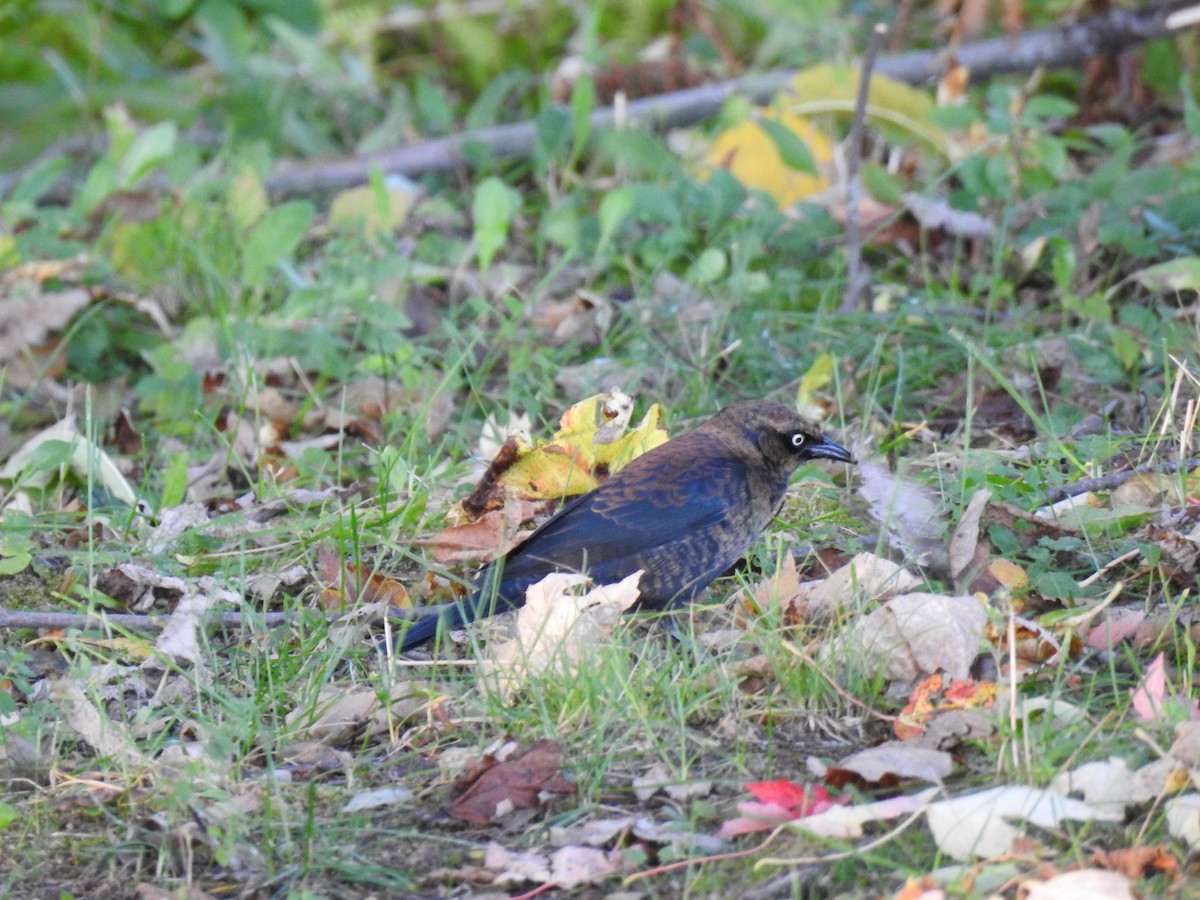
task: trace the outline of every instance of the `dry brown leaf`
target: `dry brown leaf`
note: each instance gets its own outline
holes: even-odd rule
[[[795,602],[801,591],[801,585],[795,559],[791,553],[787,553],[776,573],[753,586],[748,593],[742,594],[742,605],[752,615],[761,617],[765,610],[779,611],[779,621],[786,625],[802,624],[806,617],[806,611],[798,608]]]
[[[949,556],[950,574],[958,589],[963,590],[972,576],[974,569],[983,567],[991,553],[986,544],[980,544],[980,521],[991,495],[990,491],[981,489],[974,492],[954,531],[949,544]]]
[[[527,536],[517,530],[533,517],[538,505],[528,500],[510,500],[501,508],[486,512],[476,520],[448,527],[434,536],[428,543],[432,548],[436,560],[443,564],[462,562],[488,562],[510,551]]]
[[[526,602],[517,614],[516,633],[513,639],[489,647],[481,671],[481,681],[507,699],[533,675],[554,671],[574,672],[602,645],[625,611],[635,603],[639,595],[637,585],[643,570],[639,570],[616,584],[598,586],[579,597],[573,590],[589,581],[585,576],[568,573],[553,573],[527,589]]]
[[[983,604],[973,596],[954,597],[924,593],[913,593],[894,597],[883,607],[860,619],[847,637],[840,642],[843,650],[865,660],[873,660],[878,668],[891,679],[908,682],[922,675],[942,671],[955,679],[967,678],[972,663],[980,651],[988,618]]]
[[[534,743],[526,750],[513,755],[503,762],[496,762],[489,757],[452,788],[451,816],[476,825],[484,825],[516,809],[537,807],[540,793],[571,794],[576,791],[575,785],[561,776],[562,748],[554,741],[542,740]]]
[[[873,554],[864,552],[856,555],[847,564],[823,581],[801,584],[796,600],[797,607],[806,610],[809,619],[826,619],[832,617],[839,608],[861,609],[866,603],[883,600],[890,596],[908,591],[920,584],[921,580],[895,563]]]
[[[834,766],[824,767],[821,777],[827,778],[830,772],[841,771],[854,773],[870,785],[893,785],[901,780],[914,779],[940,784],[954,770],[954,761],[949,753],[907,742],[891,741],[852,754],[838,761]]]
[[[1091,858],[1091,863],[1104,869],[1119,872],[1129,878],[1138,879],[1153,875],[1155,871],[1173,873],[1179,870],[1179,860],[1164,846],[1134,846],[1105,851],[1097,851]]]

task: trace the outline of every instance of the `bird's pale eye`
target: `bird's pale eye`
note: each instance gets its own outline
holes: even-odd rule
[[[796,433],[792,435],[791,442],[794,447],[799,448],[803,446],[808,438],[802,433]]]

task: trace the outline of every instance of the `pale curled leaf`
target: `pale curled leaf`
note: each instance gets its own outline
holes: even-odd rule
[[[1200,848],[1200,793],[1189,793],[1172,799],[1167,802],[1165,810],[1168,829],[1173,837],[1186,843],[1194,851]]]
[[[124,726],[111,720],[87,697],[78,681],[72,678],[62,678],[49,682],[48,692],[51,699],[61,712],[68,726],[96,751],[98,755],[110,758],[121,765],[140,766],[145,763],[144,756],[129,737]]]
[[[951,538],[949,546],[949,558],[951,577],[960,588],[966,586],[961,584],[961,579],[967,574],[974,563],[979,543],[981,517],[991,496],[991,492],[981,489],[974,493]]]
[[[858,608],[864,603],[883,600],[892,595],[909,591],[921,583],[920,579],[895,563],[870,553],[862,552],[823,581],[801,584],[795,596],[797,602],[805,606],[810,619],[829,618],[840,608]]]
[[[836,805],[822,813],[793,820],[787,824],[788,828],[838,840],[852,840],[862,836],[866,825],[895,819],[915,813],[931,801],[939,792],[939,788],[928,788],[915,794],[898,796],[880,801],[850,806]],[[766,860],[763,862],[787,862],[783,861]]]
[[[1066,820],[1083,821],[1097,820],[1118,821],[1123,817],[1120,813],[1096,809],[1081,801],[1070,799],[1048,789],[1013,784],[931,804],[927,812],[928,826],[939,848],[955,859],[988,858],[1010,853],[1022,830],[1012,822],[1027,822],[1041,828],[1055,828]]]
[[[101,447],[79,432],[72,414],[30,438],[10,456],[0,473],[0,478],[13,481],[19,477],[26,483],[43,486],[49,483],[50,473],[25,471],[40,446],[48,441],[58,441],[71,445],[69,466],[73,474],[81,480],[92,478],[116,499],[131,507],[137,506],[137,496],[113,460]]]
[[[923,593],[913,593],[894,597],[883,607],[858,620],[849,634],[838,643],[838,648],[866,660],[874,660],[878,669],[894,680],[911,681],[922,675],[942,671],[954,679],[966,678],[982,644],[987,618],[983,604],[973,596],[956,597]]]
[[[1108,760],[1089,762],[1054,777],[1050,783],[1051,789],[1062,795],[1079,794],[1090,807],[1123,815],[1128,807],[1151,802],[1165,790],[1169,781],[1177,770],[1182,768],[1179,762],[1168,757],[1155,760],[1133,771],[1129,770],[1124,759],[1113,757]]]
[[[884,461],[870,455],[868,451],[854,448],[858,459],[859,494],[867,501],[872,517],[887,529],[890,545],[903,551],[907,557],[920,564],[940,569],[948,565],[948,556],[944,536],[945,523],[939,496],[927,486],[900,473],[893,473]]]
[[[492,841],[485,851],[485,866],[495,872],[498,885],[530,881],[556,885],[567,890],[586,884],[596,884],[617,872],[621,854],[617,851],[607,853],[596,848],[575,846],[563,846],[549,855],[533,851],[511,851]]]
[[[953,757],[944,751],[918,746],[908,742],[892,741],[859,751],[838,761],[834,768],[854,772],[869,782],[878,783],[890,776],[901,779],[918,779],[937,784],[950,775],[954,768]]]
[[[1060,873],[1043,882],[1026,881],[1021,884],[1023,900],[1137,900],[1139,895],[1134,892],[1129,877],[1118,872],[1092,868]]]
[[[585,576],[567,573],[553,573],[527,589],[525,606],[518,612],[515,638],[489,648],[481,673],[482,680],[503,696],[510,697],[533,675],[554,671],[574,672],[601,646],[605,637],[610,634],[624,612],[635,603],[639,595],[637,585],[643,571],[639,570],[616,584],[598,586],[579,597],[572,590],[588,581]]]

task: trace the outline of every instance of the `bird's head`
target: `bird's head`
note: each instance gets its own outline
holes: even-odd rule
[[[735,440],[749,454],[755,454],[771,468],[788,475],[804,462],[816,459],[827,459],[851,463],[855,462],[853,455],[845,448],[821,434],[819,428],[787,406],[763,401],[745,401],[728,406],[704,425]]]

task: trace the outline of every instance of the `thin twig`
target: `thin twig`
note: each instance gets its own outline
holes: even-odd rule
[[[1110,491],[1122,485],[1133,477],[1145,474],[1172,474],[1181,470],[1187,474],[1200,467],[1200,458],[1193,457],[1187,459],[1140,466],[1131,469],[1102,476],[1084,479],[1051,489],[1047,493],[1048,500],[1052,503],[1068,498],[1095,491]]]
[[[840,312],[847,313],[863,308],[869,285],[869,276],[862,262],[862,240],[859,212],[859,204],[861,191],[860,174],[865,134],[866,114],[870,85],[875,63],[888,30],[887,24],[877,23],[874,28],[861,64],[854,108],[847,145],[846,176],[847,189],[846,231],[847,249],[847,283]]]

